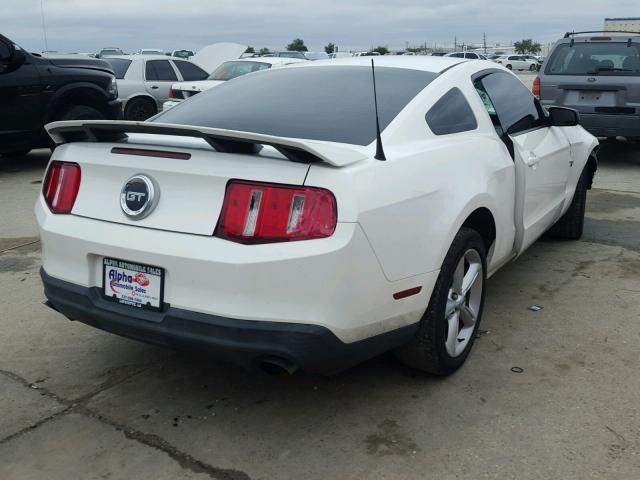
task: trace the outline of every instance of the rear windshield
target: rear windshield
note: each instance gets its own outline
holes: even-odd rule
[[[250,73],[262,70],[268,69],[272,66],[267,63],[261,62],[247,61],[243,62],[237,61],[232,61],[230,62],[226,62],[219,66],[208,78],[210,80],[226,81]]]
[[[211,127],[288,137],[328,141],[361,145],[368,145],[376,138],[375,116],[371,67],[363,66],[307,66],[278,69],[241,77],[206,91],[155,117],[156,122]],[[381,129],[385,129],[404,107],[438,75],[432,72],[378,66],[376,70],[377,93]]]
[[[632,42],[629,46],[626,42],[604,42],[574,43],[572,47],[570,43],[560,44],[554,51],[545,70],[545,74],[550,75],[617,75],[640,76],[640,45]]]
[[[108,58],[103,59],[110,64],[114,72],[117,79],[123,79],[129,67],[132,62],[131,60],[124,59]]]

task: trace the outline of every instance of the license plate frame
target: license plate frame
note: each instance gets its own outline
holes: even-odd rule
[[[109,257],[103,257],[102,264],[102,288],[101,292],[104,299],[122,305],[143,310],[162,311],[164,306],[165,272],[164,268],[132,261]],[[127,277],[128,278],[112,276],[108,282],[108,275],[107,271],[109,268]]]

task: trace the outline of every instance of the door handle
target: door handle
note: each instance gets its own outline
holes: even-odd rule
[[[153,90],[160,88],[158,86],[154,85],[150,87],[152,88],[150,89],[155,89]]]
[[[530,151],[532,152],[529,152],[526,161],[527,166],[532,167],[536,165],[540,160],[535,153],[535,152]]]

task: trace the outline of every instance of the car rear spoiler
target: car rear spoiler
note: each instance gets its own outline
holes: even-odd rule
[[[148,122],[96,120],[73,120],[48,123],[45,127],[49,135],[57,145],[74,142],[118,142],[127,139],[129,134],[151,134],[201,138],[217,151],[228,153],[256,154],[262,146],[271,146],[291,161],[305,163],[323,162],[339,167],[365,160],[370,157],[357,147],[348,145],[322,141],[291,138],[215,128]]]

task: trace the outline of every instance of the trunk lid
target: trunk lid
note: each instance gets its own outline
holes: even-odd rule
[[[226,61],[238,59],[246,50],[248,46],[235,43],[225,42],[221,42],[206,46],[197,52],[194,56],[190,58],[191,62],[195,63],[210,74],[220,65]]]
[[[149,122],[79,120],[49,123],[45,128],[58,146],[51,159],[79,163],[81,170],[81,183],[72,214],[122,224],[201,235],[212,235],[222,209],[227,183],[233,179],[293,185],[303,185],[311,163],[324,162],[337,168],[368,159],[365,147],[320,141],[298,139],[212,128]],[[132,218],[121,204],[123,189],[133,176],[145,176],[156,192],[155,201],[149,201],[150,214]]]
[[[238,178],[256,181],[302,185],[309,167],[307,164],[290,162],[272,148],[265,148],[259,154],[251,156],[213,151],[203,140],[195,139],[174,140],[171,147],[159,145],[158,141],[130,138],[129,143],[73,143],[61,146],[56,151],[52,158],[79,163],[81,170],[81,186],[71,214],[105,221],[142,227],[201,235],[213,235],[223,203],[227,181]],[[149,215],[141,219],[129,218],[123,211],[120,200],[121,192],[128,180],[135,175],[143,175],[151,179],[156,188],[157,203]],[[190,159],[160,158],[141,155],[112,153],[112,148],[151,149],[155,151],[185,153],[190,155]]]

